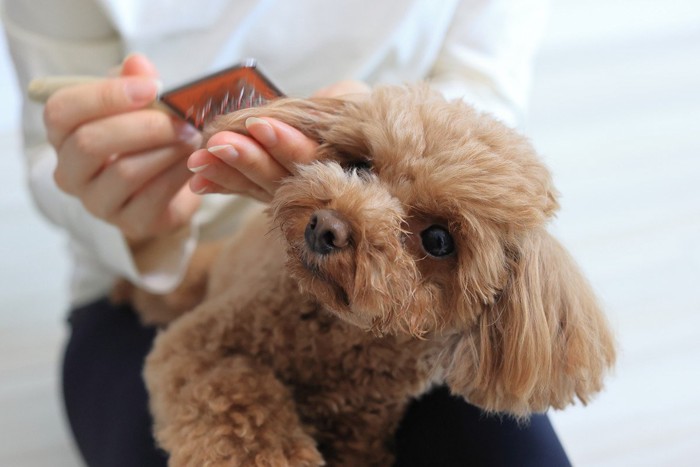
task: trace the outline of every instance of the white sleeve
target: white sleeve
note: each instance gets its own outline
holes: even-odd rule
[[[460,2],[455,12],[453,21],[429,77],[434,86],[449,98],[461,98],[473,103],[476,107],[491,113],[508,124],[515,126],[520,122],[527,106],[531,78],[533,57],[542,36],[548,16],[548,0],[466,0]]]
[[[79,200],[62,192],[52,179],[57,157],[53,149],[46,141],[42,117],[43,107],[23,97],[22,123],[28,183],[35,203],[44,216],[53,223],[66,230],[72,241],[78,243],[83,251],[87,251],[95,260],[114,275],[124,277],[153,292],[166,292],[175,287],[183,275],[197,239],[197,229],[189,226],[155,243],[137,259],[133,257],[125,239],[117,228],[93,216],[84,208]],[[43,28],[35,29],[31,27],[35,22],[23,17],[13,17],[12,13],[22,8],[10,8],[12,2],[7,2],[1,14],[20,89],[24,89],[31,79],[41,76],[67,74],[105,75],[109,69],[119,63],[123,55],[123,46],[118,36],[110,29],[90,31],[100,37],[66,38],[46,35]],[[31,7],[33,2],[22,2],[15,5]],[[83,22],[92,20],[84,17],[74,19]],[[94,17],[92,24],[100,20]]]

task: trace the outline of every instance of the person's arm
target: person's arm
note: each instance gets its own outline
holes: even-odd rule
[[[542,35],[548,15],[548,0],[480,0],[476,1],[461,1],[456,9],[451,26],[429,77],[433,86],[449,98],[462,98],[479,108],[491,113],[508,124],[515,126],[521,122],[528,102],[533,57]]]
[[[106,151],[125,152],[117,149],[108,126],[93,125],[92,129],[82,130],[80,138],[75,138],[76,130],[110,113],[119,114],[114,106],[119,104],[118,92],[110,94],[106,88],[119,86],[113,80],[97,83],[99,89],[65,90],[49,102],[53,110],[46,112],[51,144],[47,140],[42,106],[23,99],[23,127],[28,183],[37,206],[50,221],[66,230],[74,242],[116,275],[124,277],[154,292],[167,292],[178,283],[196,242],[196,230],[190,227],[189,221],[198,202],[185,186],[189,176],[184,159],[193,150],[191,145],[181,145],[178,155],[168,150],[140,158],[151,158],[150,168],[143,171],[144,164],[134,165],[137,157],[121,158],[132,167],[111,166],[119,171],[103,170],[109,167]],[[110,68],[119,63],[122,53],[122,45],[118,37],[108,29],[103,33],[93,31],[96,37],[56,37],[46,34],[39,24],[21,16],[23,6],[30,7],[29,2],[16,2],[3,12],[4,25],[20,88],[24,90],[30,79],[46,75],[69,74],[105,75]],[[132,211],[131,218],[151,226],[152,232],[130,231],[105,213],[100,217],[100,196],[111,193],[123,198],[131,196],[134,192],[114,190],[108,186],[128,187],[130,182],[123,177],[141,176],[153,167],[154,163],[172,167],[177,163],[181,168],[171,168],[176,174],[160,192],[172,197],[181,192],[191,196],[179,219],[157,225],[139,214],[138,209]],[[90,180],[112,173],[111,183],[90,186],[83,184],[81,193],[70,176],[96,160],[101,164]],[[77,106],[92,102],[112,106],[110,110],[96,111],[90,116],[75,114]],[[162,147],[177,144],[178,126],[161,125],[161,131],[172,132],[158,143]],[[154,123],[141,124],[138,117],[126,126],[153,129]],[[129,156],[146,152],[133,145],[128,148]],[[123,74],[141,75],[138,64]],[[155,87],[152,92],[146,88],[146,101],[155,97]],[[92,151],[91,158],[78,152]],[[122,138],[127,138],[130,130],[126,128]],[[71,120],[62,120],[61,114],[69,116]],[[148,143],[149,149],[156,149],[156,145]],[[137,108],[143,103],[132,101]],[[63,157],[56,157],[63,148]],[[94,137],[85,138],[91,131]],[[72,145],[75,151],[66,150]]]

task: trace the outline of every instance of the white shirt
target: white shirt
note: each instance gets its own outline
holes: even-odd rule
[[[264,72],[288,95],[303,96],[341,79],[352,78],[370,83],[404,83],[426,79],[449,98],[462,98],[512,125],[517,125],[526,106],[533,54],[547,17],[547,0],[294,0],[4,0],[2,15],[20,86],[39,76],[62,74],[104,75],[132,51],[144,52],[157,66],[166,89],[253,56]],[[54,184],[55,153],[45,140],[41,106],[25,101],[22,109],[28,179],[34,199],[44,216],[67,231],[74,262],[71,296],[74,306],[105,295],[116,277],[124,277],[153,292],[166,292],[177,286],[198,239],[219,236],[236,228],[246,201],[233,196],[207,195],[191,225],[159,241],[137,264],[118,229],[90,215],[77,199],[63,193]]]

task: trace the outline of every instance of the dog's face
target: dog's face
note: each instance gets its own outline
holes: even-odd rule
[[[408,332],[416,334],[473,325],[478,314],[496,301],[505,286],[516,243],[528,231],[542,226],[557,207],[548,172],[539,162],[527,142],[517,134],[460,103],[449,103],[424,88],[384,88],[362,101],[346,105],[319,136],[323,142],[318,163],[303,167],[279,189],[274,205],[276,219],[288,243],[291,269],[303,288],[318,297],[321,302],[341,318],[377,332]]]
[[[254,114],[282,119],[321,142],[318,161],[303,167],[278,190],[273,205],[274,218],[288,244],[289,268],[302,287],[342,319],[377,333],[407,333],[419,336],[448,336],[443,363],[447,382],[458,392],[486,408],[521,413],[567,404],[577,392],[580,399],[600,388],[600,375],[613,358],[612,342],[592,294],[568,256],[543,228],[558,207],[551,177],[527,141],[512,130],[460,102],[448,102],[426,87],[380,87],[364,99],[350,102],[328,99],[305,101],[279,101],[269,107],[250,111]],[[218,122],[214,130],[239,128],[249,113]]]

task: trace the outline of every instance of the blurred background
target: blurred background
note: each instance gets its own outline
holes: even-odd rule
[[[686,466],[700,465],[700,238],[700,3],[696,0],[553,0],[551,19],[536,64],[530,116],[526,131],[552,170],[562,197],[562,211],[551,228],[577,259],[599,294],[616,331],[620,347],[619,364],[605,391],[587,407],[573,407],[550,415],[572,460],[576,466]],[[80,466],[63,420],[58,382],[68,271],[62,236],[39,218],[26,192],[18,131],[19,100],[2,36],[0,44],[0,171],[6,174],[0,201],[0,456],[2,467]]]

